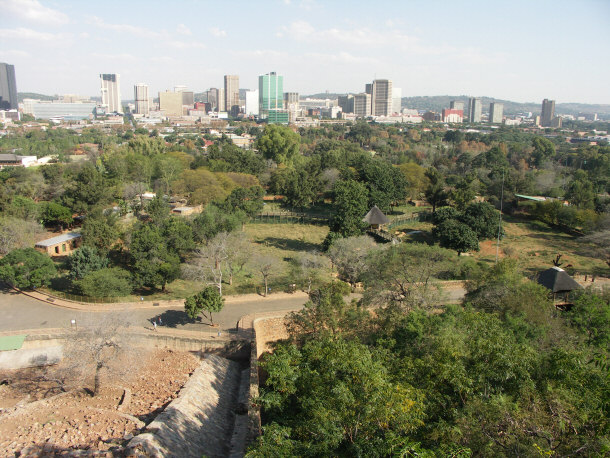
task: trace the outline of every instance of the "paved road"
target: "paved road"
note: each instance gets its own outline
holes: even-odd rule
[[[160,316],[165,326],[178,329],[193,330],[199,330],[203,327],[209,329],[206,325],[189,320],[182,308],[161,306],[141,309],[133,309],[126,312],[88,312],[64,308],[34,299],[7,289],[1,289],[0,294],[0,331],[10,331],[69,327],[72,319],[78,322],[88,322],[101,319],[100,315],[116,313],[125,314],[125,319],[135,326],[151,327],[151,318]],[[219,324],[221,329],[234,328],[241,317],[245,315],[255,314],[262,314],[276,311],[295,310],[301,307],[307,301],[307,296],[300,294],[274,298],[272,294],[267,298],[261,298],[238,301],[233,300],[226,304],[222,311],[214,316],[214,320]]]
[[[79,323],[88,323],[102,319],[101,315],[118,314],[132,326],[139,326],[152,329],[151,319],[161,317],[165,327],[181,330],[216,332],[204,322],[194,322],[187,317],[183,309],[179,307],[166,307],[162,306],[146,308],[128,309],[124,311],[100,311],[90,312],[70,309],[40,301],[5,288],[0,290],[0,332],[52,328],[69,328],[72,319]],[[239,320],[246,315],[260,315],[291,310],[298,310],[307,300],[307,296],[301,293],[290,295],[269,296],[268,298],[247,296],[242,300],[231,299],[220,313],[214,315],[214,320],[222,331],[235,328]],[[446,289],[444,296],[447,301],[458,302],[462,298],[465,292],[463,288]]]

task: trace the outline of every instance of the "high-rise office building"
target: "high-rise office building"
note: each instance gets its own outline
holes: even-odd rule
[[[239,75],[225,75],[224,78],[225,107],[226,111],[230,111],[232,116],[237,116],[239,113]]]
[[[542,110],[540,122],[542,127],[551,127],[553,123],[555,107],[555,100],[544,99],[542,103]]]
[[[393,87],[392,92],[392,113],[400,113],[402,108],[402,89],[400,88]]]
[[[371,115],[376,116],[389,116],[392,112],[392,81],[385,79],[377,79],[371,84],[366,84],[367,93],[370,93],[371,97]]]
[[[163,111],[165,116],[179,117],[183,115],[183,97],[181,92],[174,92],[166,91],[164,92],[159,92],[159,102],[160,110]]]
[[[468,121],[472,123],[481,122],[482,108],[482,103],[480,98],[473,97],[469,98],[468,115]]]
[[[285,108],[288,112],[289,118],[289,122],[294,123],[299,113],[299,96],[298,92],[285,92],[284,95],[284,104]]]
[[[353,113],[358,117],[367,117],[371,115],[371,94],[367,93],[362,93],[360,94],[354,94],[353,99]]]
[[[259,116],[263,119],[267,119],[269,123],[288,123],[288,112],[284,109],[283,90],[283,76],[279,75],[275,72],[271,72],[267,74],[259,76]]]
[[[224,88],[218,88],[217,91],[217,111],[220,112],[226,112],[227,110],[226,103],[225,92]]]
[[[450,109],[453,110],[464,110],[464,102],[460,101],[458,101],[452,100],[454,101],[450,101]]]
[[[14,65],[12,65],[5,63],[0,63],[0,109],[5,110],[18,109],[18,103],[16,82]]]
[[[354,111],[354,95],[352,94],[348,94],[343,96],[338,96],[338,106],[341,107],[343,113],[353,113]]]
[[[102,103],[106,108],[108,112],[113,112],[122,113],[120,86],[120,74],[100,74],[101,88]]]
[[[245,112],[246,116],[259,116],[259,93],[258,89],[253,91],[246,91],[245,96]]]
[[[212,111],[217,111],[218,105],[218,89],[216,88],[210,88],[207,92],[207,102],[209,102],[211,106]]]
[[[499,124],[497,123],[502,123],[503,117],[503,103],[493,102],[491,104],[490,102],[489,115],[489,122]]]
[[[148,116],[150,111],[150,107],[148,85],[141,83],[137,83],[134,87],[135,113],[141,115]]]

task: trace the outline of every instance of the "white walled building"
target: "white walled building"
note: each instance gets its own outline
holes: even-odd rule
[[[245,107],[245,112],[246,116],[259,116],[259,90],[254,90],[246,92]]]
[[[399,113],[401,112],[402,96],[402,89],[400,88],[393,87],[392,90],[392,112],[395,113]]]
[[[122,113],[120,85],[120,74],[100,74],[101,89],[102,105],[107,108],[107,112],[111,113],[113,112]]]

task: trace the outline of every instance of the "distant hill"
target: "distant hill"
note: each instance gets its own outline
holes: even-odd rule
[[[17,97],[18,95],[18,102],[22,103],[24,99],[28,98],[33,99],[37,99],[45,101],[49,101],[54,100],[58,98],[58,96],[51,96],[42,94],[26,92],[18,92]]]
[[[444,108],[449,108],[450,101],[454,100],[463,102],[467,109],[469,96],[465,95],[454,96],[446,95],[440,96],[428,96],[402,97],[402,107],[424,111],[429,110],[439,112]],[[481,97],[484,111],[488,111],[490,102],[498,102],[504,104],[504,114],[509,115],[516,115],[520,113],[532,112],[534,114],[540,114],[542,101],[538,102],[522,103],[488,97]],[[610,105],[606,104],[561,103],[556,104],[556,114],[562,114],[577,115],[582,113],[589,114],[597,113],[600,115],[610,115]],[[333,93],[318,93],[302,97],[319,98],[327,98],[334,99],[343,94]]]
[[[429,96],[407,97],[402,97],[402,107],[420,110],[429,110],[438,112],[445,108],[449,107],[450,101],[454,100],[463,102],[467,109],[469,96],[464,95],[454,96],[445,95],[443,96]],[[490,102],[498,102],[504,104],[504,114],[509,115],[515,115],[520,113],[531,112],[535,114],[540,114],[542,101],[538,102],[521,103],[488,97],[481,97],[484,111],[488,111]],[[577,115],[581,113],[593,114],[594,113],[610,115],[610,105],[596,104],[568,103],[557,103],[555,110],[557,114],[562,114]]]

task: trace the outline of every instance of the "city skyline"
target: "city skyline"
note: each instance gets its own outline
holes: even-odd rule
[[[546,97],[563,102],[610,103],[610,97],[604,82],[610,66],[603,56],[610,33],[605,25],[610,17],[610,3],[592,0],[582,2],[576,10],[571,3],[544,1],[530,3],[520,0],[505,5],[474,1],[464,5],[417,1],[403,4],[381,0],[372,9],[367,2],[335,2],[328,4],[313,0],[287,0],[209,4],[195,1],[174,2],[170,7],[160,2],[105,2],[104,8],[94,8],[91,3],[74,1],[0,0],[0,61],[15,65],[17,84],[20,92],[37,92],[49,95],[71,93],[92,96],[99,95],[99,73],[122,74],[121,98],[132,99],[134,83],[144,82],[153,95],[182,84],[199,93],[211,87],[223,87],[223,75],[240,75],[240,88],[256,89],[258,76],[274,70],[285,77],[285,91],[307,94],[320,92],[361,93],[364,82],[387,78],[402,90],[402,96],[464,94],[531,103]],[[274,10],[274,25],[258,27],[267,11]],[[203,23],[201,17],[214,18]]]

